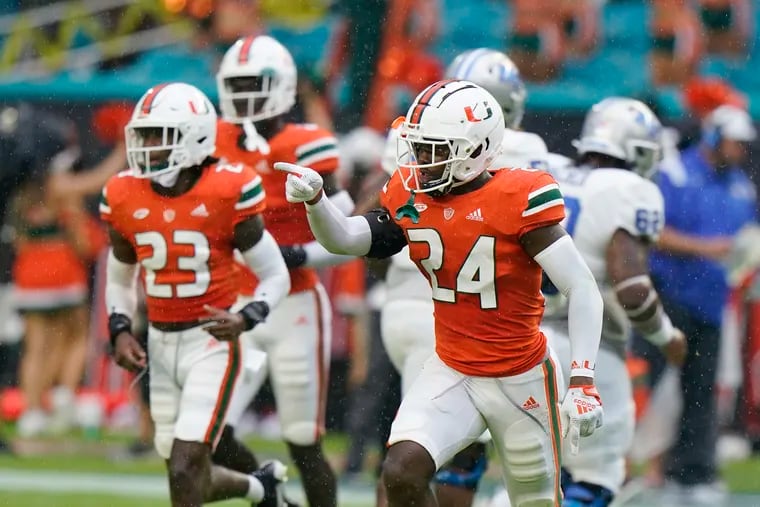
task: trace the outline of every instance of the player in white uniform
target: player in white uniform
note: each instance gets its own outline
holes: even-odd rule
[[[520,127],[524,114],[524,109],[527,92],[516,66],[505,53],[487,48],[479,48],[464,52],[456,57],[446,70],[446,77],[471,81],[488,90],[497,100],[502,107],[506,128],[501,151],[501,155],[497,156],[492,166],[493,168],[510,167],[528,167],[546,169],[548,149],[542,138],[536,134],[522,131]]]
[[[434,350],[434,329],[432,293],[427,279],[420,274],[417,267],[409,258],[408,246],[391,258],[386,277],[386,301],[382,309],[381,332],[384,344],[391,360],[402,376],[402,393],[405,393],[422,368],[424,362]],[[500,153],[492,164],[492,168],[513,167],[529,167],[546,169],[549,154],[545,143],[538,135],[518,130],[524,114],[526,91],[518,70],[508,56],[496,50],[482,48],[464,52],[455,58],[446,71],[447,78],[468,80],[485,88],[496,98],[502,109],[506,128]],[[489,439],[487,433],[484,439],[461,452],[436,475],[439,505],[461,507],[471,504],[479,481],[487,465],[485,442]],[[397,128],[390,130],[382,163],[384,171],[391,175],[397,168]]]
[[[684,335],[672,326],[649,279],[647,260],[648,248],[656,240],[664,225],[663,198],[658,188],[650,179],[660,158],[661,150],[659,143],[660,123],[646,105],[633,99],[615,97],[604,100],[592,107],[586,118],[580,139],[576,143],[580,166],[552,169],[565,199],[566,213],[564,224],[595,277],[603,297],[605,318],[602,333],[602,342],[597,360],[596,379],[600,394],[605,401],[605,424],[600,430],[584,441],[580,449],[564,449],[563,507],[603,507],[609,505],[625,479],[625,457],[631,445],[634,427],[634,403],[625,361],[626,346],[633,328],[661,348],[670,361],[679,365],[686,353]],[[567,310],[562,296],[546,286],[547,307],[541,327],[562,362],[570,352],[567,325]],[[509,505],[502,497],[493,501],[493,507]]]

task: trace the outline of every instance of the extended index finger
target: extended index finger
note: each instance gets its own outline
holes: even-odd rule
[[[294,174],[301,176],[305,175],[310,169],[296,164],[285,162],[276,162],[273,167],[277,170],[286,172]]]

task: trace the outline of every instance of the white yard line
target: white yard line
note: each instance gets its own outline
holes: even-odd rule
[[[165,477],[157,475],[114,474],[54,472],[53,471],[0,469],[0,491],[55,492],[78,492],[122,496],[157,498],[168,498],[168,490]],[[374,505],[374,489],[357,487],[341,487],[339,493],[341,501],[354,504]],[[297,500],[302,496],[300,483],[291,480],[286,486],[287,493]]]
[[[159,475],[149,475],[94,473],[82,472],[78,473],[31,470],[19,470],[0,468],[0,491],[45,492],[72,492],[148,498],[168,498],[168,491],[165,478]],[[374,486],[339,486],[339,496],[341,504],[374,506]],[[747,495],[733,496],[727,505],[731,507],[757,507],[760,503],[760,497]],[[292,481],[285,486],[289,494],[295,501],[303,501],[300,482]],[[630,507],[644,507],[634,498],[629,498],[621,504]],[[481,498],[476,501],[476,507],[487,507],[488,500]],[[617,501],[614,505],[622,505]]]

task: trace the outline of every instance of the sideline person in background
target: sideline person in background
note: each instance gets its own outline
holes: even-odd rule
[[[74,424],[74,396],[84,374],[88,344],[88,267],[105,244],[105,237],[92,216],[85,210],[84,197],[95,194],[109,177],[125,167],[126,157],[123,142],[117,142],[109,155],[97,166],[89,171],[73,172],[81,162],[81,152],[76,126],[63,118],[38,111],[21,109],[20,121],[29,121],[33,126],[19,125],[19,136],[28,128],[35,143],[22,149],[24,158],[21,180],[10,202],[6,222],[14,233],[15,257],[12,270],[15,289],[13,296],[16,307],[22,314],[25,328],[24,348],[20,369],[20,384],[27,406],[18,423],[19,434],[25,437],[37,435],[46,431],[63,432]],[[100,110],[101,115],[121,128],[125,122],[124,106],[112,105]],[[46,413],[42,399],[51,388],[51,414]]]
[[[747,156],[748,143],[756,138],[756,131],[747,112],[735,106],[723,104],[703,119],[701,142],[681,152],[680,157],[662,168],[659,174],[659,185],[665,200],[665,227],[651,259],[651,272],[664,306],[674,325],[686,334],[689,352],[681,373],[683,408],[676,441],[666,461],[664,473],[671,489],[681,500],[716,503],[725,494],[719,484],[715,455],[717,432],[717,424],[714,391],[718,361],[722,316],[728,293],[725,268],[722,262],[730,252],[737,231],[757,218],[756,189],[742,168]]]

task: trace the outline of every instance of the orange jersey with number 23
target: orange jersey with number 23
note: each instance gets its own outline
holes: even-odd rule
[[[564,217],[563,200],[557,184],[548,173],[535,170],[505,169],[495,172],[485,185],[469,193],[432,198],[425,194],[415,194],[414,204],[418,217],[417,224],[410,218],[396,213],[411,197],[401,183],[401,171],[396,171],[380,195],[383,206],[388,209],[392,218],[405,232],[410,250],[410,257],[430,282],[434,299],[436,351],[443,362],[465,375],[496,377],[519,374],[539,364],[546,354],[546,337],[538,330],[545,302],[540,292],[542,269],[522,248],[518,238],[533,229],[559,223]]]
[[[153,190],[149,179],[135,178],[130,171],[125,171],[111,178],[105,186],[100,205],[101,218],[132,244],[136,252],[144,286],[149,320],[153,322],[184,322],[196,320],[207,315],[204,304],[227,309],[235,302],[239,291],[237,265],[233,258],[234,246],[234,228],[237,223],[264,211],[265,196],[260,177],[254,170],[241,164],[219,164],[209,165],[194,186],[187,193],[174,197],[166,197]]]

